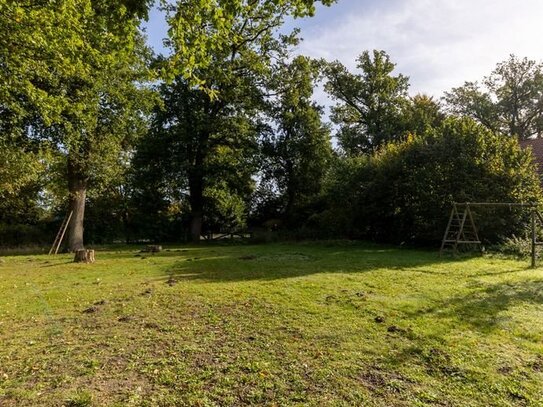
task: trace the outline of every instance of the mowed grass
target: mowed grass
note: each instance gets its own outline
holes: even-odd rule
[[[71,264],[71,255],[3,257],[0,266],[0,406],[368,406],[543,406],[543,269],[530,270],[527,262],[489,257],[441,260],[435,252],[406,250],[363,244],[308,243],[247,246],[212,246],[172,248],[155,255],[139,254],[135,249],[98,251],[96,265]]]

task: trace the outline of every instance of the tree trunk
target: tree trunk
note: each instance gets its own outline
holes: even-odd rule
[[[68,251],[73,252],[84,249],[84,242],[83,238],[84,230],[84,218],[87,184],[86,178],[76,171],[75,166],[69,158],[68,163],[68,182],[70,201],[70,211],[73,211],[72,217],[68,229]]]
[[[199,243],[202,232],[203,220],[203,177],[198,169],[196,173],[189,177],[189,185],[191,212],[190,234],[192,243]]]
[[[285,208],[284,217],[289,226],[292,222],[292,213],[296,197],[296,190],[294,169],[294,165],[291,159],[287,159],[285,167],[286,187],[286,196],[287,200]]]
[[[199,243],[201,237],[203,225],[204,201],[204,186],[205,162],[206,156],[209,150],[209,145],[210,131],[207,129],[198,134],[199,141],[194,151],[194,156],[190,159],[192,168],[188,171],[189,200],[191,208],[191,212],[190,235],[192,243]],[[205,111],[208,112],[210,108],[209,105],[210,101],[206,99],[208,106],[206,106]],[[212,118],[214,114],[210,113],[209,114]],[[211,118],[208,124],[213,121]]]
[[[201,212],[197,211],[192,211],[191,218],[190,230],[191,240],[194,243],[198,243],[200,240],[202,232],[203,217]]]

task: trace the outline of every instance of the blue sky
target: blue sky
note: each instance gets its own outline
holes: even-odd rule
[[[410,78],[410,94],[425,93],[439,97],[446,91],[468,80],[478,80],[490,73],[497,63],[506,59],[510,53],[540,61],[543,61],[543,0],[341,0],[331,7],[319,7],[315,18],[289,21],[288,27],[301,27],[304,40],[295,52],[315,57],[323,57],[330,60],[338,59],[351,68],[355,69],[355,58],[365,50],[384,49],[397,65],[397,70]],[[147,25],[150,44],[158,51],[162,51],[161,40],[167,32],[163,15],[154,9]],[[317,98],[326,104],[325,96],[321,94]]]

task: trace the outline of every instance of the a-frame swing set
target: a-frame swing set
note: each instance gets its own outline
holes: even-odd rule
[[[536,268],[536,246],[543,245],[543,242],[537,242],[537,225],[539,222],[540,228],[543,224],[543,217],[537,204],[529,203],[495,203],[481,202],[469,203],[471,202],[459,203],[454,202],[449,219],[443,238],[440,250],[440,256],[446,249],[451,249],[456,254],[460,245],[469,245],[481,248],[481,241],[479,237],[472,210],[472,208],[479,207],[515,207],[526,208],[530,210],[531,222],[531,267]]]

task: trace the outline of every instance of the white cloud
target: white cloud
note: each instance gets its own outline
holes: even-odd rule
[[[504,60],[512,53],[520,56],[543,61],[543,25],[540,21],[543,17],[543,0],[371,0],[341,0],[329,9],[323,7],[316,18],[302,22],[302,35],[305,40],[299,47],[299,53],[329,59],[338,59],[354,70],[356,56],[366,49],[381,49],[386,50],[397,65],[397,71],[410,77],[411,93],[426,93],[439,97],[443,92],[468,80],[478,80],[490,73],[497,63]]]

